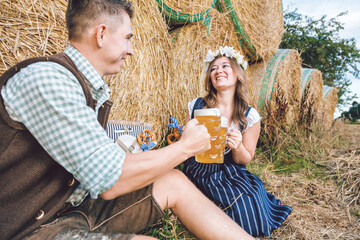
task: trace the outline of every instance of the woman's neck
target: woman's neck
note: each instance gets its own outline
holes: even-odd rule
[[[218,91],[217,96],[216,103],[216,107],[220,109],[221,113],[221,115],[227,118],[228,118],[229,122],[230,123],[232,119],[233,109],[234,105],[234,101],[233,92],[232,94],[228,92],[223,92],[219,93]]]

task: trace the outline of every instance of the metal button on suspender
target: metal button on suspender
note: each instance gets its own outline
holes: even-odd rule
[[[44,217],[45,213],[43,210],[39,210],[39,211],[36,216],[35,219],[38,220],[42,219]]]

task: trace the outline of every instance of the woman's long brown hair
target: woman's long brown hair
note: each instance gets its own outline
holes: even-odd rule
[[[240,129],[245,129],[247,125],[247,121],[245,115],[246,112],[249,106],[248,99],[248,93],[247,80],[245,72],[240,65],[237,64],[236,60],[232,59],[233,58],[228,58],[230,62],[231,67],[235,73],[237,77],[236,88],[235,86],[234,102],[232,118],[229,122],[233,121],[239,125]],[[209,65],[208,69],[206,73],[205,82],[205,89],[207,94],[204,98],[207,107],[212,108],[216,106],[217,95],[217,91],[214,87],[211,81],[211,70],[216,57]],[[217,58],[222,57],[221,55]]]

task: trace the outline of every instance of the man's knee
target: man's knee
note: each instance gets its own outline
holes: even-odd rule
[[[192,187],[193,185],[190,181],[184,174],[184,173],[176,169],[173,169],[165,175],[163,181],[166,183],[164,184],[168,184],[171,189],[175,188],[180,190],[184,188],[185,187]]]
[[[187,193],[193,189],[195,190],[195,187],[181,171],[174,169],[163,176],[157,179],[154,183],[153,193],[155,198],[161,206],[166,206],[170,207],[176,203],[177,199]]]

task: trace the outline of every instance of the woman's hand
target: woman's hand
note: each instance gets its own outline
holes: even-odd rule
[[[232,154],[234,162],[240,164],[245,165],[249,163],[251,163],[250,162],[254,156],[256,147],[260,132],[260,122],[257,122],[251,127],[243,134],[238,130],[229,131],[228,136],[228,145],[232,150]]]
[[[242,138],[242,133],[237,129],[232,129],[227,133],[228,137],[227,141],[228,145],[231,150],[236,150],[240,149],[241,144],[243,139]]]

